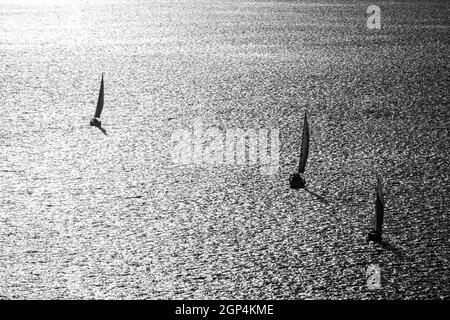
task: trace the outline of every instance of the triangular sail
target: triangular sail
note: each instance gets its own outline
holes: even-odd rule
[[[94,118],[100,118],[100,114],[101,115],[104,103],[104,87],[103,76],[103,72],[102,74],[101,85],[99,94],[98,101],[95,113]]]
[[[385,205],[382,191],[381,180],[380,176],[377,176],[377,185],[375,195],[375,207],[374,226],[374,230],[381,233],[382,229],[384,213],[384,205]]]
[[[383,194],[382,189],[382,182],[381,178],[379,174],[377,174],[377,187],[376,192],[382,206],[383,207],[385,206]]]
[[[299,167],[299,173],[304,173],[306,166],[308,156],[309,152],[309,145],[310,141],[309,132],[309,127],[306,114],[305,112],[304,120],[301,149]]]

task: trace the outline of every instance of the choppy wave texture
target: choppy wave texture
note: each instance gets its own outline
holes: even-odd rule
[[[189,298],[310,299],[449,298],[449,206],[448,149],[449,7],[446,2],[382,2],[382,28],[379,32],[366,30],[366,4],[338,1],[225,1],[89,1],[2,1],[0,12],[0,195],[0,298],[65,299],[110,298],[128,299]],[[281,169],[274,175],[261,175],[258,164],[237,165],[173,164],[170,137],[175,130],[189,128],[199,118],[206,128],[280,129]],[[386,203],[383,247],[365,241],[370,226],[376,172],[382,176]],[[301,140],[301,120],[307,108],[311,140],[306,173],[307,191],[290,190],[287,177],[297,166]],[[105,103],[101,119],[108,136],[88,125],[96,103],[101,72],[105,72]],[[381,290],[368,290],[366,272],[371,263],[381,266]]]

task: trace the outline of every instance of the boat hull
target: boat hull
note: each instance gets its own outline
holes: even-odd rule
[[[292,189],[296,189],[305,188],[306,184],[306,182],[304,178],[303,179],[299,173],[292,173],[289,178],[290,186]]]
[[[95,118],[93,118],[92,120],[91,118],[90,125],[91,126],[101,127],[101,121]]]

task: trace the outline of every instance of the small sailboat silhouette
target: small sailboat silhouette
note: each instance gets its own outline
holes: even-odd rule
[[[89,125],[97,127],[105,134],[106,134],[106,130],[101,127],[101,123],[100,118],[103,108],[104,102],[104,87],[103,72],[102,74],[101,83],[98,100],[97,105],[94,116],[91,120]]]
[[[385,204],[382,189],[382,185],[381,178],[377,173],[377,184],[375,194],[375,212],[372,219],[372,229],[368,235],[368,240],[371,241],[380,242],[382,239],[382,229],[384,214],[384,210]]]
[[[298,171],[290,175],[290,187],[294,189],[303,188],[306,186],[306,180],[300,175],[305,172],[307,160],[309,153],[310,136],[309,131],[309,126],[306,113],[305,111],[304,119],[302,136],[302,140],[300,156]]]

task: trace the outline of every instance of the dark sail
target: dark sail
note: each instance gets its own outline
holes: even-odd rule
[[[305,112],[304,120],[301,149],[299,167],[299,173],[304,173],[306,166],[308,156],[309,152],[309,142],[310,144],[309,138],[310,140],[309,133],[309,127],[306,114]]]
[[[103,72],[102,74],[101,85],[99,94],[98,101],[95,113],[94,118],[100,118],[101,113],[103,108],[104,100],[104,87],[103,76]]]
[[[382,189],[382,182],[381,178],[379,174],[377,174],[377,187],[376,192],[380,200],[380,202],[383,207],[385,206],[383,194]]]
[[[382,187],[381,180],[380,176],[377,176],[377,185],[375,195],[375,206],[374,227],[374,231],[380,233],[382,232],[383,219],[384,215],[384,207],[385,205],[382,191]]]

